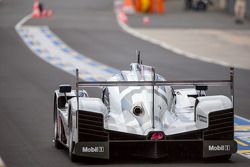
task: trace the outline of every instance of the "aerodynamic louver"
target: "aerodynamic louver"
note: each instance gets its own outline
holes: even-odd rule
[[[91,112],[83,111],[79,111],[78,114],[78,132],[79,142],[84,141],[107,141],[108,139],[108,133],[104,131],[103,124],[103,115],[101,114]]]
[[[234,114],[233,109],[228,109],[226,110],[213,112],[209,114],[209,126],[207,130],[206,131],[205,130],[203,135],[205,140],[219,140],[217,139],[226,140],[233,140],[234,128]]]

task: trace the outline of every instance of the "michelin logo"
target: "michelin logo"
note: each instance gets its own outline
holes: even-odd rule
[[[230,145],[209,145],[208,147],[209,151],[230,151]]]
[[[82,152],[87,153],[97,153],[104,152],[104,147],[82,147]]]

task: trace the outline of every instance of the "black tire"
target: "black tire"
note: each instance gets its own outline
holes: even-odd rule
[[[59,138],[58,135],[59,137],[58,132],[58,123],[57,112],[57,108],[56,97],[55,95],[54,104],[54,146],[58,149],[62,149],[64,147],[62,143],[60,142],[58,138]]]

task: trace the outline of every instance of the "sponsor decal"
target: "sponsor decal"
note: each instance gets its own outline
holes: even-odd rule
[[[77,142],[75,146],[75,153],[78,155],[89,157],[100,158],[104,159],[108,159],[109,157],[109,142]]]
[[[208,148],[209,151],[230,151],[231,150],[230,147],[231,149],[230,145],[209,145]]]
[[[201,115],[197,115],[199,121],[206,123],[207,123],[207,117]]]
[[[82,152],[87,153],[97,153],[104,152],[104,147],[82,147]]]
[[[237,149],[237,145],[235,141],[231,140],[204,140],[203,143],[203,157],[211,157],[225,155],[236,153]]]

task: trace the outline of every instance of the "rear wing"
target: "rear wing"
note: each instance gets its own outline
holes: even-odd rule
[[[151,86],[153,87],[152,91],[153,95],[152,94],[153,102],[153,116],[154,114],[154,86],[229,86],[230,88],[230,92],[233,103],[233,107],[234,105],[234,98],[233,100],[234,94],[234,68],[230,66],[230,76],[228,80],[186,80],[166,81],[155,81],[155,71],[153,68],[153,80],[151,81],[80,81],[79,78],[79,71],[80,70],[76,69],[76,85],[77,105],[77,110],[79,110],[79,88],[82,87],[103,87],[122,86]]]

